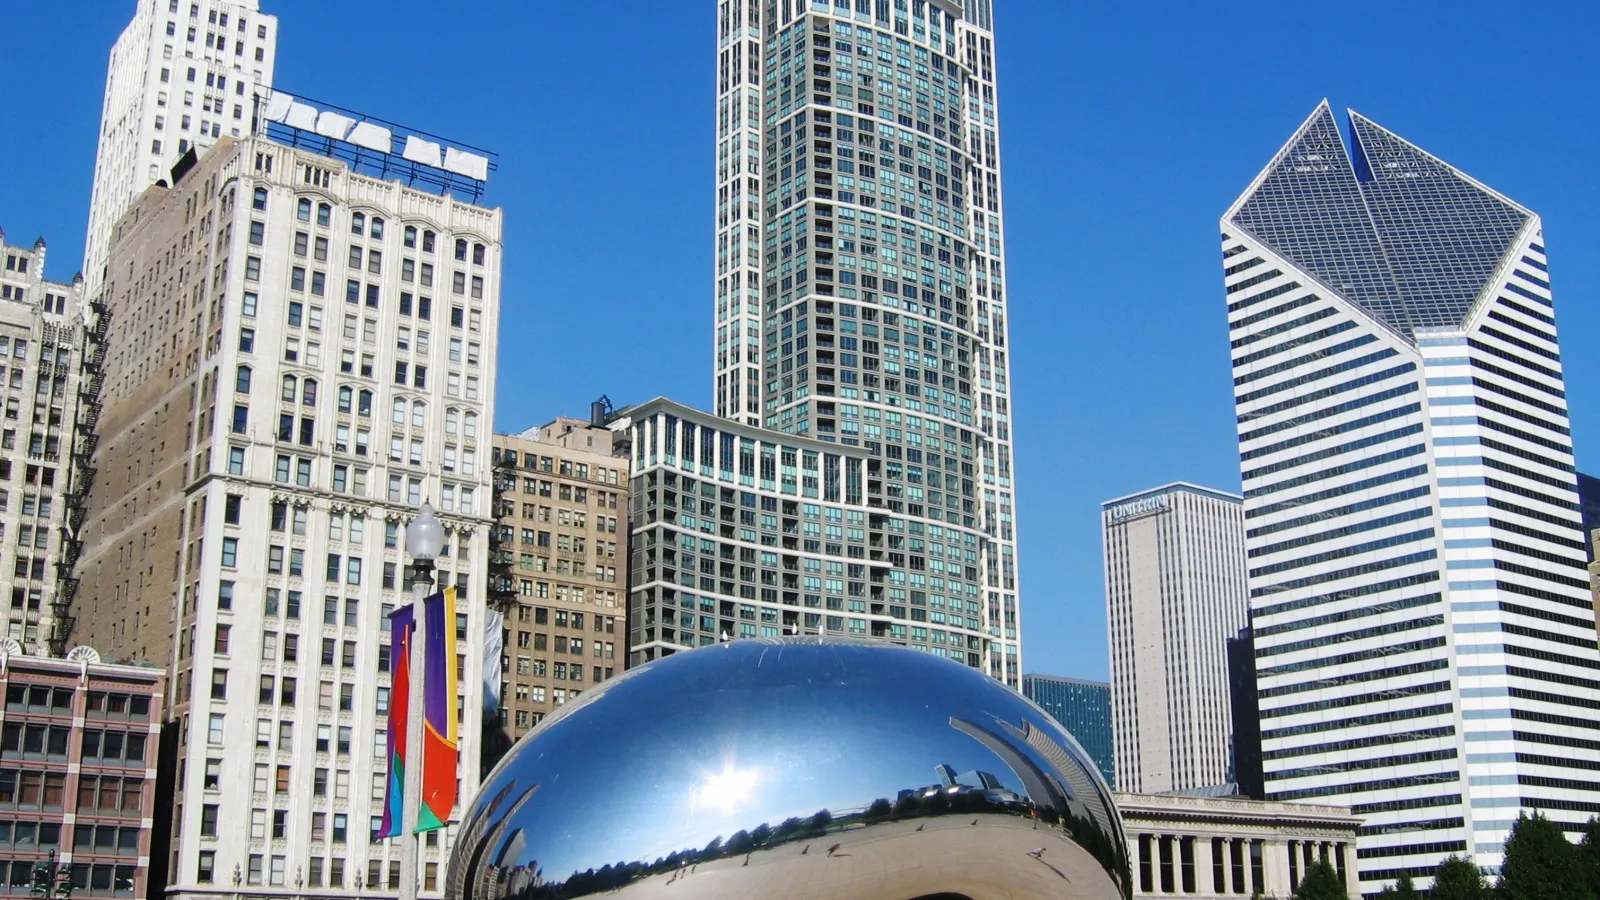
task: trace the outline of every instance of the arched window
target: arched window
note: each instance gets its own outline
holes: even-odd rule
[[[265,211],[267,205],[268,193],[267,189],[263,187],[256,187],[253,192],[253,209]]]
[[[424,253],[431,253],[435,252],[435,242],[436,236],[434,232],[426,229],[423,233],[423,244],[422,249]]]
[[[325,227],[330,225],[331,221],[331,205],[327,203],[320,203],[318,207],[317,224]]]
[[[457,434],[459,417],[459,410],[455,408],[447,408],[445,416],[445,432],[448,436]]]
[[[365,236],[366,218],[364,214],[358,212],[352,214],[351,221],[351,230],[353,234],[360,236]]]
[[[463,435],[468,438],[476,438],[478,416],[476,412],[468,411],[464,414],[463,421]]]
[[[385,220],[376,216],[372,218],[370,228],[370,236],[375,239],[383,239]]]
[[[405,248],[412,249],[416,248],[417,230],[414,226],[409,225],[404,227],[403,236],[403,244]]]
[[[302,404],[309,406],[314,406],[316,402],[317,396],[318,383],[315,379],[307,378],[304,382],[302,396]]]
[[[338,412],[347,414],[351,412],[353,395],[353,390],[348,386],[340,386],[338,389]]]
[[[309,199],[301,198],[297,204],[297,218],[301,221],[305,221],[309,222],[311,218],[312,203]]]
[[[392,415],[392,422],[396,424],[404,425],[406,421],[406,413],[407,401],[403,398],[395,398],[393,402]]]
[[[360,390],[358,397],[358,415],[362,417],[367,417],[371,416],[372,410],[372,393],[367,390]]]
[[[297,378],[292,375],[284,375],[282,382],[282,392],[281,396],[282,400],[292,403],[295,399],[297,394]]]
[[[250,393],[251,385],[252,371],[250,367],[241,365],[236,369],[236,384],[235,388],[236,392],[246,394]]]
[[[473,264],[478,265],[483,265],[485,261],[486,248],[484,244],[480,243],[474,243],[473,248]]]
[[[412,425],[419,428],[424,427],[426,423],[426,407],[424,403],[420,401],[414,401],[412,405]]]
[[[466,262],[467,254],[468,242],[464,239],[457,239],[455,243],[455,260]]]

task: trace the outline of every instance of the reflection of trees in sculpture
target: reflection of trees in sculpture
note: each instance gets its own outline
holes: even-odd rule
[[[979,815],[1018,818],[1061,827],[1071,839],[1113,873],[1120,873],[1124,892],[1129,882],[1127,861],[1118,857],[1118,845],[1091,819],[1024,800],[1007,791],[980,790],[964,785],[944,785],[901,790],[894,801],[880,796],[862,809],[835,814],[825,808],[806,818],[789,817],[775,827],[765,822],[723,838],[718,836],[700,848],[683,849],[651,861],[620,862],[573,874],[563,882],[530,886],[516,895],[521,900],[565,900],[618,889],[645,878],[670,874],[721,859],[734,858],[824,836],[831,832],[917,819]]]

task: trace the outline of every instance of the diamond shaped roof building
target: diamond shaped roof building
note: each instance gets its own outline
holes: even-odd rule
[[[1538,224],[1530,211],[1358,113],[1350,111],[1348,148],[1328,102],[1324,99],[1223,219],[1274,251],[1326,288],[1409,340],[1418,329],[1463,328],[1515,248],[1524,229]]]

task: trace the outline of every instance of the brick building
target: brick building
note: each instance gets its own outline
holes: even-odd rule
[[[106,663],[86,647],[75,648],[67,659],[25,656],[13,642],[0,650],[0,683],[6,700],[0,714],[0,861],[0,893],[28,894],[35,865],[54,856],[59,863],[70,865],[76,896],[146,898],[152,861],[161,862],[161,847],[153,847],[157,760],[166,674],[160,668]]]

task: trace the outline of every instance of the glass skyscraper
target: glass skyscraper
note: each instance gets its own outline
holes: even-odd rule
[[[862,592],[840,598],[872,631],[951,655],[1015,686],[1021,678],[998,137],[991,0],[719,0],[717,124],[716,413],[741,424],[838,445],[845,454],[864,456],[869,553],[841,560]],[[932,644],[931,629],[943,632],[961,648]]]
[[[1041,674],[1028,674],[1023,677],[1022,686],[1023,693],[1047,712],[1081,744],[1095,762],[1107,784],[1115,788],[1113,748],[1111,686],[1107,683]]]
[[[1599,658],[1587,581],[1561,358],[1541,221],[1537,215],[1359,114],[1349,113],[1348,145],[1326,101],[1315,110],[1220,221],[1238,421],[1266,798],[1349,804],[1365,820],[1359,852],[1362,889],[1371,892],[1404,873],[1426,877],[1446,854],[1463,854],[1495,872],[1508,830],[1520,811],[1540,811],[1573,831],[1600,808]]]

